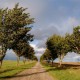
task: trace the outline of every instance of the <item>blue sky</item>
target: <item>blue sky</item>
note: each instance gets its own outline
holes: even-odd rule
[[[27,6],[28,10],[25,12],[30,12],[31,16],[31,17],[35,18],[35,23],[32,25],[34,26],[31,32],[33,35],[34,33],[34,37],[35,39],[31,44],[34,48],[37,55],[41,55],[44,51],[46,47],[45,43],[48,37],[49,37],[54,34],[58,34],[63,35],[66,33],[72,33],[73,29],[73,27],[78,26],[76,25],[80,25],[80,0],[0,0],[0,8],[4,8],[6,7],[13,8],[16,2],[17,4],[19,1],[20,5],[21,6],[22,6],[26,8]]]

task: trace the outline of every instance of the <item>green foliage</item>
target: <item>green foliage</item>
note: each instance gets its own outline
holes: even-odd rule
[[[66,41],[67,40],[70,47],[70,51],[74,51],[75,52],[80,53],[80,33],[79,29],[80,31],[80,26],[78,26],[73,29],[73,34],[69,35],[69,33],[66,37]]]
[[[29,59],[32,60],[38,61],[38,59],[33,53]]]
[[[21,56],[23,52],[21,51],[24,51],[25,45],[23,44],[29,44],[29,42],[33,40],[33,35],[32,35],[28,32],[33,28],[29,27],[29,26],[34,23],[34,18],[31,18],[29,13],[25,13],[26,8],[20,7],[19,8],[19,3],[17,3],[13,9],[7,9],[9,8],[4,9],[0,9],[0,36],[1,34],[0,39],[0,45],[2,48],[2,53],[0,53],[0,54],[5,53],[6,53],[7,49],[12,49],[19,55],[17,56]],[[21,42],[22,40],[22,44]],[[24,42],[26,43],[23,43]]]
[[[49,49],[46,49],[44,53],[41,57],[40,59],[41,61],[44,60],[51,60],[52,56],[52,55]]]
[[[15,47],[15,44],[21,39],[22,40],[23,39],[27,41],[25,42],[31,41],[33,37],[34,36],[28,33],[31,29],[31,27],[27,27],[34,22],[32,17],[31,19],[29,13],[24,13],[24,12],[26,9],[22,7],[19,7],[19,4],[16,4],[14,8],[9,10],[8,12],[7,19],[4,20],[6,20],[5,23],[7,24],[5,24],[7,27],[9,35],[8,38],[9,39],[8,42],[8,47],[10,48]]]
[[[0,14],[2,20],[3,15],[4,13],[5,17],[4,15],[4,21],[3,23],[1,19],[0,22],[1,27],[0,25],[1,29],[0,27],[1,30],[0,30],[2,33],[0,34],[3,34],[0,39],[1,40],[3,41],[0,43],[6,44],[8,48],[12,48],[13,44],[17,42],[19,41],[17,40],[24,38],[25,37],[26,39],[26,36],[29,41],[30,39],[29,35],[30,37],[31,35],[27,33],[31,30],[31,29],[32,28],[27,26],[31,24],[34,22],[32,17],[31,19],[29,13],[24,13],[25,10],[27,10],[22,7],[19,8],[18,6],[20,5],[18,4],[17,3],[13,9],[5,9],[3,10],[2,8],[2,12],[3,14]]]
[[[51,51],[52,57],[54,59],[58,57],[60,61],[60,66],[62,61],[62,60],[67,53],[70,52],[74,51],[75,52],[80,53],[80,26],[78,26],[73,29],[73,33],[70,35],[71,34],[66,34],[65,37],[60,36],[58,35],[54,35],[49,38],[48,39],[46,43],[48,49]]]
[[[24,64],[27,58],[28,59],[34,60],[36,57],[33,55],[35,54],[34,50],[29,44],[29,43],[24,40],[19,40],[19,42],[17,42],[17,43],[13,49],[13,50],[16,54],[18,58],[17,59],[18,65],[19,63],[20,57],[23,56],[24,60],[23,59]]]
[[[54,35],[49,38],[48,39],[46,43],[48,49],[50,50],[53,57],[52,58],[54,59],[58,57],[60,60],[61,63],[63,61],[61,60],[65,57],[63,56],[66,55],[69,50],[69,45],[68,45],[65,37],[62,37],[58,35]]]
[[[25,46],[22,51],[22,56],[25,58],[33,60],[35,52],[34,51],[33,47],[32,47],[28,44],[26,43],[24,44]]]
[[[76,52],[80,54],[80,26],[78,26],[74,28],[73,31],[73,35],[74,37],[73,38],[75,46],[74,45]]]

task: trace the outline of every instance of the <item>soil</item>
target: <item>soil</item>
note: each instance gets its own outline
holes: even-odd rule
[[[42,65],[38,62],[33,68],[26,70],[18,74],[12,78],[10,79],[6,79],[9,80],[55,80],[48,74],[48,70],[47,72]]]

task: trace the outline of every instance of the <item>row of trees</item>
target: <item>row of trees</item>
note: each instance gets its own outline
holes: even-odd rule
[[[52,36],[49,38],[48,39],[46,43],[47,48],[45,52],[42,56],[41,58],[43,59],[47,59],[51,60],[49,59],[55,60],[53,59],[59,58],[60,67],[62,62],[62,61],[64,57],[68,52],[72,52],[73,51],[79,54],[80,54],[80,26],[78,26],[73,29],[73,33],[71,34],[67,34],[64,36],[56,35],[56,34]]]
[[[32,41],[33,41],[33,34],[32,36],[29,32],[31,31],[32,27],[30,25],[34,23],[34,18],[31,18],[29,13],[26,13],[26,9],[28,8],[19,7],[19,3],[17,3],[13,9],[7,9],[9,8],[1,9],[0,10],[0,61],[2,65],[2,62],[6,54],[7,49],[11,49],[15,52],[18,57],[18,61],[19,63],[19,59],[22,55],[25,59],[26,57],[31,59],[34,58],[35,58],[34,55],[34,50],[30,45],[29,43]]]

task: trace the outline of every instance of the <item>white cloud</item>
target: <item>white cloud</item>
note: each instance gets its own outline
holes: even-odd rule
[[[74,59],[76,59],[80,58],[80,56],[75,56]]]
[[[76,54],[78,53],[72,52],[68,52],[66,56],[64,56],[63,62],[80,62],[80,55]],[[59,61],[59,60],[58,58],[53,61],[57,62]]]
[[[45,50],[45,48],[41,47],[43,48],[38,48],[37,45],[33,44],[29,44],[34,48],[35,52],[35,57],[36,55],[39,61],[41,56],[44,52]]]
[[[43,54],[45,50],[45,48],[41,47],[43,48],[39,48],[34,44],[30,44],[34,49],[37,54]]]

